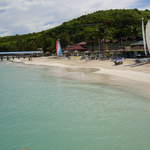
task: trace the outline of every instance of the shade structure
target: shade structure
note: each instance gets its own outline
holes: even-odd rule
[[[16,51],[14,52],[0,52],[0,55],[20,55],[23,54],[21,55],[26,54],[43,54],[43,51]]]

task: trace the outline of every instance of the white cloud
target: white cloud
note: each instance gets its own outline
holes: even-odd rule
[[[145,10],[146,9],[150,9],[150,5],[146,5],[146,6],[140,8],[140,9]]]
[[[29,0],[1,0],[0,3],[0,35],[6,35],[19,34],[31,32],[36,32],[50,28],[62,23],[63,22],[78,16],[83,15],[86,11],[87,13],[102,9],[124,8],[129,8],[136,4],[137,0],[81,0]]]

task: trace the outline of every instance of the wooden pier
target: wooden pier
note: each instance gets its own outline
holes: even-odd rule
[[[39,57],[43,56],[43,51],[20,51],[18,52],[0,52],[0,60],[3,61],[5,60],[10,61],[15,59],[15,58],[19,59],[22,58],[26,59],[24,58],[28,58],[30,62],[32,59],[32,57]]]

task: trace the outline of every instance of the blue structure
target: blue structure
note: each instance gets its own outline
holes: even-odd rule
[[[0,52],[0,55],[6,56],[9,55],[39,55],[43,54],[43,51],[18,51],[14,52]]]

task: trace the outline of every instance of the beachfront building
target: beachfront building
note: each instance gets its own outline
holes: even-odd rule
[[[83,56],[87,55],[92,59],[97,59],[102,55],[103,58],[118,57],[131,58],[144,57],[145,55],[144,50],[144,46],[143,41],[139,41],[135,42],[128,41],[123,43],[123,42],[121,43],[116,40],[112,41],[107,41],[105,40],[104,42],[99,44],[97,41],[97,43],[89,42],[82,42],[72,45],[67,46],[64,51],[64,54],[67,54],[75,56]]]
[[[144,52],[144,46],[143,41],[140,41],[130,44],[130,49],[135,50],[143,50]]]
[[[119,56],[118,55],[125,58],[131,58],[144,57],[145,55],[144,50],[144,46],[143,41],[137,41],[139,42],[135,42],[128,45],[130,46],[124,46],[123,48],[115,50],[111,49],[110,51],[111,55],[115,56]]]
[[[86,50],[87,52],[86,43],[87,42],[82,42],[72,45],[67,46],[64,50],[64,53],[69,53],[71,55],[75,56],[79,56],[84,53],[85,53]]]
[[[132,58],[139,57],[144,57],[145,56],[144,47],[143,41],[140,41],[132,43],[131,42],[130,46],[126,47],[125,48],[127,58],[128,57],[134,57]]]

